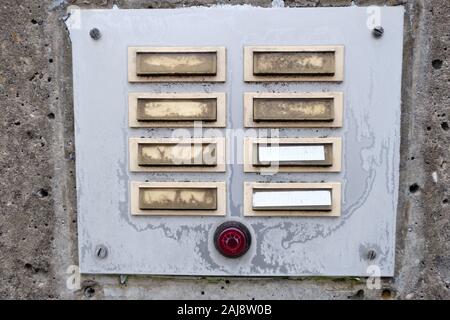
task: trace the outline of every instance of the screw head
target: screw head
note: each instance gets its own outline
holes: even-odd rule
[[[107,257],[108,253],[108,249],[103,245],[98,245],[95,250],[95,256],[99,259],[105,259]]]
[[[377,26],[373,28],[372,33],[375,38],[379,38],[383,36],[384,32],[384,28],[381,26]]]
[[[90,30],[89,34],[91,38],[95,40],[99,40],[101,37],[101,33],[99,29],[98,28],[94,28]]]
[[[376,257],[377,256],[376,251],[372,250],[369,250],[367,254],[367,259],[370,260],[374,260]]]

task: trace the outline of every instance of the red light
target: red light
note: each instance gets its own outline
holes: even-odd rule
[[[230,221],[224,223],[218,227],[215,233],[214,240],[216,248],[220,253],[227,257],[234,258],[240,257],[247,252],[250,246],[251,240],[251,236],[249,230],[241,223],[234,221]]]

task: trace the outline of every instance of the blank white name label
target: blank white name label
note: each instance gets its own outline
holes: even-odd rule
[[[282,210],[294,209],[315,210],[313,209],[322,210],[327,210],[331,209],[332,201],[331,190],[290,190],[276,191],[272,190],[268,191],[259,191],[255,190],[253,194],[253,208],[262,210],[278,208]]]
[[[317,145],[311,146],[301,145],[303,146],[259,146],[258,155],[260,162],[276,162],[299,161],[325,161],[325,150],[324,146]]]

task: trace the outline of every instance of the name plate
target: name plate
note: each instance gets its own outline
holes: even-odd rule
[[[194,138],[190,139],[158,138],[130,138],[129,142],[130,160],[130,170],[134,172],[195,172],[210,171],[221,172],[225,171],[225,138]]]
[[[216,50],[211,52],[138,52],[136,58],[136,72],[138,76],[162,76],[167,75],[171,76],[182,75],[215,75],[217,72],[217,54]]]
[[[292,98],[288,99],[284,98],[255,98],[253,104],[253,117],[254,121],[306,121],[331,121],[334,119],[333,100],[332,98],[317,98],[313,99],[307,98]]]
[[[139,190],[139,208],[145,210],[155,210],[159,209],[164,210],[217,210],[217,188],[183,188],[169,187],[165,188],[157,187],[141,187]]]
[[[262,183],[246,182],[244,188],[244,216],[339,216],[341,209],[341,183]]]
[[[275,163],[281,166],[332,166],[332,143],[314,144],[310,143],[302,144],[293,144],[273,145],[259,144],[257,143],[253,145],[255,149],[256,158],[253,165],[269,166]]]
[[[244,123],[245,127],[264,127],[281,128],[286,127],[290,128],[313,127],[342,127],[343,115],[343,94],[339,92],[296,93],[264,93],[248,92],[244,94]]]
[[[225,93],[129,93],[129,127],[194,127],[196,122],[201,121],[201,125],[205,127],[226,127],[226,97]]]
[[[259,189],[254,189],[253,194],[253,210],[316,210],[327,211],[331,210],[331,189],[316,189],[318,190],[302,189],[271,190]]]
[[[128,76],[130,82],[175,82],[179,81],[192,82],[206,81],[217,82],[224,82],[226,77],[225,66],[225,58],[226,52],[224,47],[129,47],[128,52],[129,72]]]
[[[141,166],[172,166],[176,165],[189,166],[213,166],[217,165],[217,160],[216,145],[213,143],[149,143],[143,142],[138,144],[138,164]]]
[[[253,74],[256,75],[334,75],[335,71],[335,55],[334,51],[317,51],[313,52],[301,51],[297,51],[293,52],[289,51],[285,52],[259,52],[257,51],[253,53]]]
[[[343,81],[343,76],[344,50],[343,46],[249,46],[244,48],[244,75],[245,81]]]
[[[183,99],[153,99],[139,98],[137,102],[137,121],[183,121],[189,120],[204,121],[215,121],[217,118],[216,110],[217,106],[215,99],[189,99],[191,100]]]
[[[226,186],[225,182],[131,182],[130,188],[131,190],[131,213],[134,215],[184,215],[188,216],[195,215],[216,215],[223,216],[226,212]]]
[[[334,137],[332,138],[244,138],[244,171],[248,172],[339,172],[341,169],[341,138]]]

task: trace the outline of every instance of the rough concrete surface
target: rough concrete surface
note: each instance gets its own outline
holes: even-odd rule
[[[109,8],[115,5],[121,8],[169,8],[194,5],[235,4],[249,4],[269,7],[273,2],[268,0],[242,1],[182,0],[154,1],[136,0],[24,1],[0,0],[0,90],[1,120],[0,169],[0,298],[41,299],[162,298],[273,299],[437,299],[450,298],[450,211],[448,201],[450,142],[449,120],[450,112],[449,82],[450,2],[443,0],[378,1],[372,0],[347,1],[343,0],[299,0],[273,1],[274,5],[294,6],[405,5],[405,18],[402,108],[400,194],[397,225],[396,276],[391,279],[383,279],[381,289],[369,290],[364,279],[347,279],[308,278],[302,279],[181,278],[98,276],[83,276],[80,289],[67,289],[68,267],[77,265],[76,205],[74,167],[72,87],[70,41],[63,21],[68,5],[77,5],[82,8]]]

